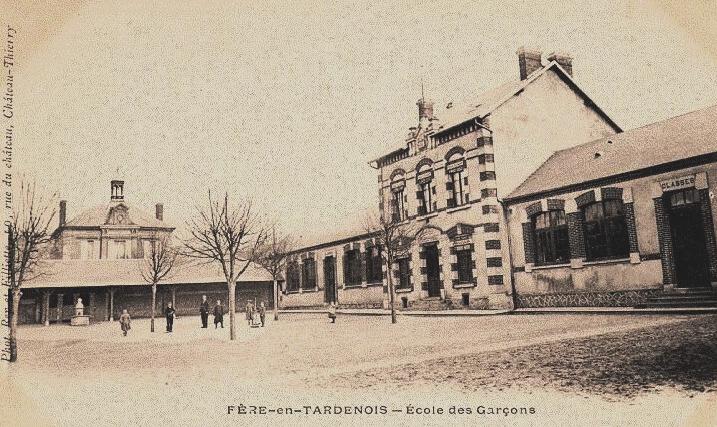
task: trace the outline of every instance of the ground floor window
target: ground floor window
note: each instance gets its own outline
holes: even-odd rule
[[[550,210],[550,211],[538,213],[532,218],[534,230],[536,265],[552,264],[557,263],[565,263],[569,261],[570,257],[569,237],[567,224],[564,210]]]
[[[458,268],[458,279],[460,284],[468,283],[472,283],[473,279],[473,268],[472,251],[469,249],[464,249],[456,251],[457,264]]]
[[[316,267],[314,259],[308,258],[303,261],[302,268],[302,289],[315,289],[317,285],[316,282]]]
[[[299,277],[300,272],[299,271],[298,263],[294,260],[295,261],[289,261],[287,265],[286,290],[289,291],[298,291],[300,282]]]
[[[407,258],[404,258],[397,260],[398,270],[398,277],[399,281],[398,286],[399,289],[409,289],[411,286],[410,282],[409,259]]]
[[[345,252],[344,259],[344,271],[345,285],[352,286],[360,285],[362,281],[361,274],[361,255],[359,249],[354,249]]]
[[[367,283],[378,283],[383,280],[382,265],[382,260],[381,251],[380,247],[373,247],[368,249],[366,253],[367,261]]]
[[[622,200],[612,199],[593,203],[583,207],[586,254],[588,260],[612,258],[624,258],[629,256],[629,239]]]

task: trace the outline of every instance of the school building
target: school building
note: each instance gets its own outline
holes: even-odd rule
[[[567,54],[554,53],[544,58],[541,52],[522,48],[517,53],[517,78],[477,96],[471,104],[460,108],[449,105],[440,109],[423,97],[418,102],[418,119],[400,146],[371,163],[378,173],[379,209],[396,221],[423,230],[418,239],[388,272],[383,271],[380,254],[382,249],[371,233],[305,247],[296,251],[288,265],[282,307],[287,308],[311,307],[333,302],[345,307],[388,307],[386,274],[392,274],[397,284],[398,303],[405,309],[488,308],[510,308],[513,304],[510,247],[506,212],[501,200],[509,194],[555,151],[620,132],[620,128],[585,92],[573,78],[573,59]]]
[[[600,306],[681,307],[717,305],[717,249],[715,237],[715,196],[717,189],[717,105],[687,114],[556,152],[504,200],[508,211],[515,297],[517,307],[576,306]]]

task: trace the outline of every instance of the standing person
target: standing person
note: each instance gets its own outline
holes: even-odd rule
[[[223,326],[223,316],[224,312],[223,307],[220,300],[217,300],[216,304],[214,307],[214,319],[215,329],[216,329],[218,324],[221,324],[221,328],[225,328]]]
[[[202,302],[200,306],[200,313],[202,324],[202,328],[206,328],[208,327],[209,305],[206,295],[202,295]]]
[[[261,327],[264,327],[265,325],[266,310],[264,302],[261,302],[259,309],[259,313],[260,317]]]
[[[248,300],[246,307],[246,319],[249,325],[251,326],[252,321],[253,317],[254,307],[251,301],[252,300]]]
[[[121,327],[122,332],[123,330],[123,336],[127,336],[128,331],[131,329],[131,324],[130,326],[131,319],[129,314],[128,313],[127,309],[123,309],[122,313],[119,319],[119,320]]]
[[[167,322],[166,327],[166,332],[171,333],[173,329],[173,322],[176,315],[175,309],[173,307],[171,302],[167,304],[167,307],[165,311],[166,321]]]

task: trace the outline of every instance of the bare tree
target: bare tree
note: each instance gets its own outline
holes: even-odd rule
[[[414,241],[420,236],[423,231],[423,227],[418,227],[414,224],[406,221],[401,221],[397,215],[389,214],[384,209],[378,215],[372,214],[367,215],[364,226],[366,231],[376,238],[378,244],[383,265],[385,266],[391,316],[391,321],[393,324],[397,323],[396,312],[396,296],[394,278],[392,273],[394,265],[401,256],[408,253]]]
[[[149,253],[145,253],[145,259],[141,261],[139,266],[141,274],[144,280],[151,285],[152,290],[151,309],[151,332],[155,332],[155,320],[156,298],[157,286],[159,282],[169,277],[173,270],[176,264],[178,255],[177,251],[171,246],[170,236],[167,234],[161,234],[153,232],[150,238]]]
[[[184,253],[189,257],[220,265],[228,287],[228,299],[230,322],[230,339],[235,340],[236,283],[239,278],[256,259],[258,253],[257,249],[263,245],[266,239],[266,233],[256,213],[252,211],[252,203],[248,200],[235,205],[230,205],[228,194],[224,194],[223,200],[213,200],[209,191],[208,207],[204,209],[198,208],[198,215],[187,223],[187,228],[190,236],[184,243]]]
[[[11,217],[6,223],[8,235],[8,275],[12,300],[12,313],[10,323],[10,361],[14,363],[17,359],[17,328],[19,313],[19,304],[22,294],[21,289],[24,284],[45,274],[41,265],[41,261],[51,239],[50,226],[56,212],[54,208],[56,193],[47,198],[38,193],[35,183],[29,183],[23,180],[20,184],[20,196],[14,206]]]
[[[271,229],[267,233],[267,242],[259,248],[258,254],[256,262],[271,275],[273,282],[274,308],[273,309],[274,320],[278,320],[278,308],[279,298],[278,281],[282,279],[286,267],[289,254],[294,247],[294,243],[289,236],[278,233],[276,225],[272,225]]]

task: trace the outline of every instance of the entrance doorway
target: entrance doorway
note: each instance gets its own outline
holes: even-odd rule
[[[336,291],[336,262],[335,257],[329,256],[324,258],[324,263],[323,267],[324,271],[324,292],[325,290],[324,301],[327,303],[336,303],[337,298]]]
[[[709,273],[709,262],[703,226],[703,220],[700,208],[700,196],[698,190],[692,188],[666,193],[664,196],[669,207],[669,222],[672,234],[676,279],[678,287],[705,287],[710,286]]]
[[[433,244],[424,246],[424,254],[426,262],[426,271],[428,287],[428,297],[440,297],[441,293],[440,292],[441,287],[440,278],[439,256],[438,249],[436,244]]]

